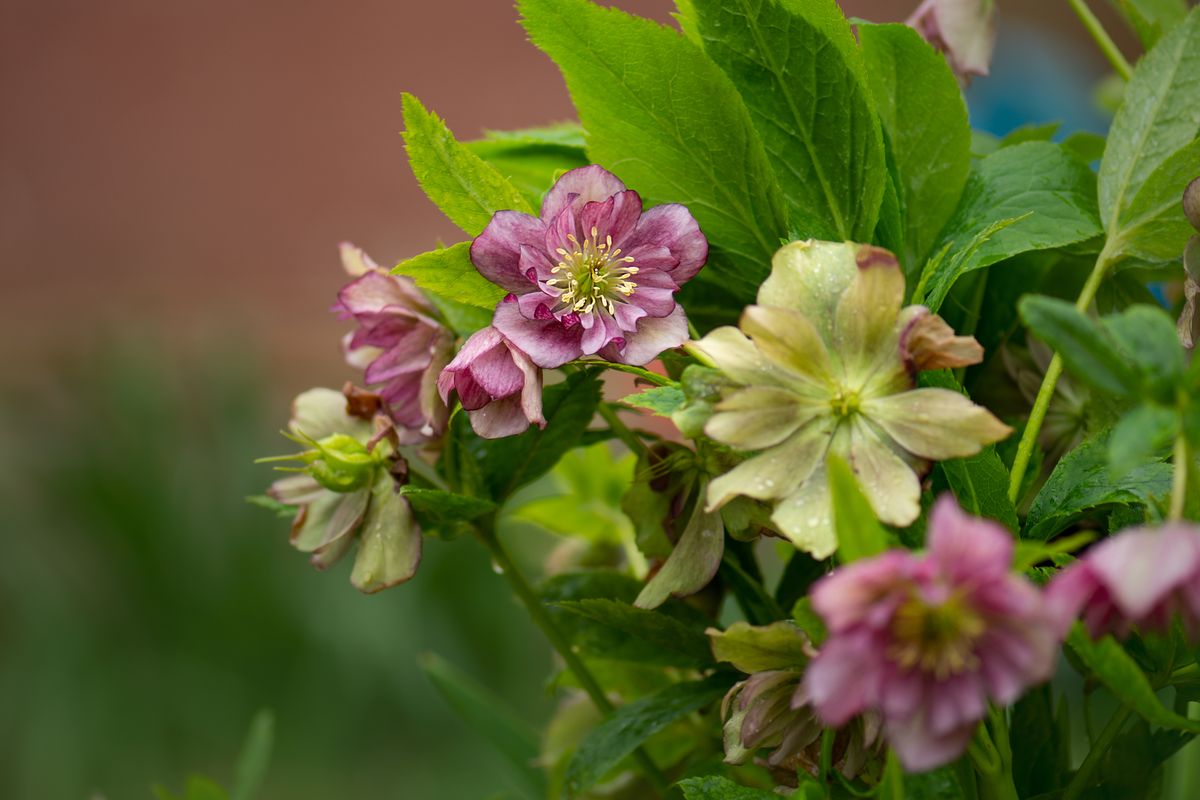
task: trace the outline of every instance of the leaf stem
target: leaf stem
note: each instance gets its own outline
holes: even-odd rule
[[[1169,520],[1178,521],[1183,518],[1191,457],[1190,449],[1184,434],[1180,434],[1175,441],[1173,460],[1173,478],[1171,498],[1169,513]]]
[[[1132,709],[1124,705],[1115,711],[1071,780],[1062,796],[1062,800],[1076,800],[1088,786],[1095,771],[1132,713]]]
[[[638,435],[621,420],[617,412],[607,403],[601,402],[597,407],[597,411],[609,426],[611,431],[636,455],[643,453],[647,448]]]
[[[657,386],[675,386],[676,382],[665,376],[660,375],[644,368],[625,364],[592,359],[572,361],[569,366],[588,367],[600,367],[633,375]]]
[[[1103,26],[1099,19],[1093,13],[1084,0],[1068,0],[1068,2],[1111,65],[1124,81],[1128,81],[1132,73],[1132,68]]]
[[[1008,494],[1014,504],[1018,502],[1023,481],[1058,382],[1063,372],[1063,360],[1056,352],[1048,367],[1032,408],[1013,463]],[[1112,254],[1118,248],[1110,238],[1098,257],[1092,271],[1080,292],[1075,305],[1080,312],[1086,312],[1095,298],[1096,294],[1110,267],[1115,260]]]
[[[535,624],[540,628],[554,649],[562,658],[599,711],[607,717],[615,710],[600,684],[557,626],[539,597],[501,543],[496,533],[493,516],[480,521],[476,528],[480,540],[489,551],[493,560],[527,610]],[[670,785],[666,777],[643,748],[639,747],[632,753],[647,778],[656,788],[660,796],[666,796]]]

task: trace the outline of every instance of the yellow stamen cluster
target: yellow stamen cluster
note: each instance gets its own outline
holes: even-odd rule
[[[975,645],[985,629],[984,619],[955,595],[940,604],[930,604],[915,594],[898,608],[892,622],[893,645],[887,654],[903,669],[917,668],[924,672],[931,673],[939,680],[979,667],[979,661],[975,651]]]
[[[561,261],[551,270],[557,277],[546,281],[546,285],[564,290],[558,299],[573,312],[592,312],[598,306],[610,314],[614,313],[613,295],[618,294],[627,297],[634,293],[637,285],[631,278],[640,271],[631,265],[635,260],[630,256],[621,257],[621,249],[614,249],[612,237],[607,235],[605,242],[599,242],[598,228],[594,227],[581,245],[574,234],[568,235],[572,249],[557,248]]]

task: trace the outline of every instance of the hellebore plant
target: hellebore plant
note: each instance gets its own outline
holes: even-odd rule
[[[416,181],[465,236],[383,269],[351,244],[340,250],[349,279],[332,308],[346,324],[347,388],[301,393],[285,435],[302,448],[260,503],[294,517],[291,540],[321,570],[352,554],[351,583],[368,594],[415,577],[423,536],[477,540],[557,653],[550,684],[560,700],[539,754],[531,737],[502,742],[526,798],[924,798],[1193,798],[1200,672],[1200,362],[1190,352],[1200,331],[1200,12],[1174,0],[1116,3],[1145,51],[1132,66],[1083,0],[1069,2],[1125,86],[1108,135],[1028,128],[1003,141],[970,128],[961,85],[988,75],[998,7],[992,0],[914,1],[908,26],[846,21],[833,0],[690,0],[677,4],[678,30],[587,0],[518,0],[528,37],[561,68],[580,121],[457,140],[444,121],[406,94],[404,142]],[[541,546],[531,527],[559,538],[533,581],[506,546],[519,537],[526,557]],[[465,711],[470,721],[522,718],[491,702]],[[451,700],[457,709],[488,695],[469,686]]]

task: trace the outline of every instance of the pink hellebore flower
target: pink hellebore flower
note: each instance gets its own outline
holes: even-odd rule
[[[524,432],[531,423],[544,427],[546,423],[542,413],[542,374],[526,354],[514,346],[492,326],[473,334],[438,379],[437,388],[443,401],[448,402],[451,391],[456,391],[476,433],[485,438],[499,438]]]
[[[437,437],[444,429],[448,415],[447,408],[438,396],[436,385],[438,375],[451,356],[455,335],[434,319],[435,309],[409,278],[390,274],[379,266],[361,249],[344,242],[340,248],[344,268],[354,279],[341,289],[333,309],[343,319],[353,319],[359,327],[343,340],[347,363],[365,369],[365,382],[377,389],[396,425],[401,444],[413,444]]]
[[[826,622],[830,635],[806,672],[804,687],[825,723],[839,727],[866,710],[881,714],[887,739],[908,771],[929,770],[953,760],[965,749],[990,700],[1004,705],[1015,701],[1027,687],[1047,680],[1053,671],[1059,640],[1056,625],[1034,584],[1011,572],[1014,545],[1008,533],[995,523],[968,516],[947,496],[936,503],[930,517],[927,554],[896,550],[839,569],[818,583],[812,594],[813,606]]]
[[[1060,618],[1063,631],[1080,615],[1094,638],[1110,632],[1123,638],[1134,625],[1146,630],[1169,631],[1174,614],[1179,614],[1190,636],[1196,638],[1200,633],[1200,526],[1174,522],[1158,529],[1144,528],[1127,530],[1091,548],[1084,556],[1057,575],[1047,588],[1047,600]]]
[[[995,21],[995,0],[925,0],[905,23],[917,30],[928,42],[948,57],[951,67],[964,85],[973,76],[987,76],[996,38]]]
[[[481,275],[512,293],[497,308],[493,325],[539,366],[552,369],[582,356],[597,354],[611,361],[637,365],[648,363],[665,350],[681,345],[689,337],[684,310],[675,302],[674,293],[700,270],[707,258],[708,242],[688,210],[680,204],[663,204],[643,213],[641,197],[598,165],[569,170],[544,197],[540,219],[516,211],[499,211],[472,245],[471,258]]]

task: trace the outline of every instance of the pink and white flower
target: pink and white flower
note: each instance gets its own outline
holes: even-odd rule
[[[443,402],[448,403],[451,392],[456,392],[475,432],[485,438],[499,438],[524,432],[531,423],[544,427],[546,423],[542,411],[542,374],[525,353],[514,346],[493,326],[474,333],[438,378],[437,387]]]
[[[648,363],[665,350],[681,345],[688,337],[687,318],[673,296],[706,262],[709,243],[686,207],[675,204],[663,204],[644,212],[640,196],[603,168],[592,165],[565,173],[543,199],[540,219],[517,211],[499,211],[472,245],[471,258],[480,274],[511,293],[496,309],[494,327],[542,368],[554,368],[586,355],[599,355],[610,361],[639,365]]]

